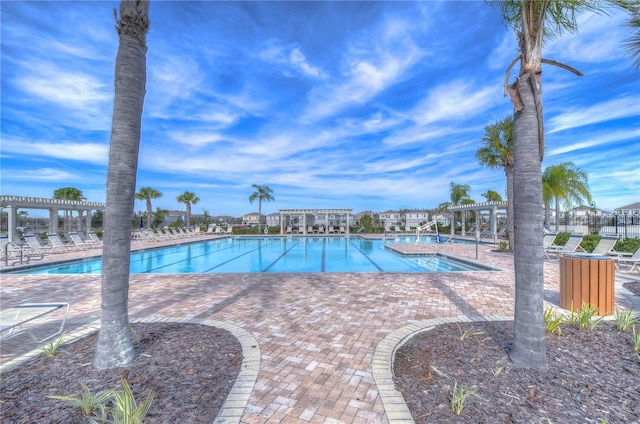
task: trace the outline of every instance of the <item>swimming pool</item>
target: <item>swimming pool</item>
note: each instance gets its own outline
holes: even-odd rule
[[[277,272],[420,272],[447,271],[473,271],[479,269],[472,264],[456,261],[446,257],[436,256],[404,256],[393,253],[384,248],[385,244],[398,242],[407,243],[409,239],[398,240],[394,239],[380,240],[355,237],[267,237],[263,238],[245,237],[228,237],[135,252],[131,254],[131,273],[244,273]],[[101,274],[101,259],[75,261],[22,271],[22,274]],[[421,238],[421,243],[434,242],[433,238]]]

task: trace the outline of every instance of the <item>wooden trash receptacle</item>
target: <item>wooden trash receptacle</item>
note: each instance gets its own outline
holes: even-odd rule
[[[587,303],[593,308],[598,308],[598,315],[610,315],[614,313],[615,259],[602,256],[574,255],[561,255],[560,260],[560,306],[565,309],[579,312],[583,301]]]

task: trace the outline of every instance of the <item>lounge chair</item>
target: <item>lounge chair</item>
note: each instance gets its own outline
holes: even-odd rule
[[[97,247],[95,243],[93,242],[84,241],[78,233],[69,233],[69,236],[73,244],[76,248],[87,249],[91,249]]]
[[[551,259],[550,255],[557,255],[558,258],[560,254],[567,253],[573,253],[577,251],[585,251],[579,246],[585,235],[579,234],[572,234],[569,239],[564,246],[551,245],[546,249],[544,251],[547,259]]]
[[[96,244],[96,246],[102,246],[103,244],[103,242],[94,231],[88,231],[87,233],[88,239]]]
[[[223,227],[216,227],[214,233],[215,234],[221,234],[223,233],[222,228]]]
[[[231,226],[230,225],[227,229],[227,234],[233,234],[233,227]]]
[[[610,254],[614,253],[618,255],[615,259],[615,263],[616,269],[620,272],[630,273],[636,270],[640,273],[640,248],[630,256],[622,256],[630,254],[627,252],[611,252]]]
[[[34,234],[27,234],[23,236],[25,242],[29,249],[30,249],[35,253],[51,253],[53,249],[53,246],[43,244],[39,236]]]
[[[69,303],[26,303],[0,311],[0,339],[4,340],[22,333],[27,333],[36,343],[40,344],[62,333],[69,313]],[[43,321],[45,317],[57,311],[61,311],[62,318],[61,323],[56,332],[52,334],[49,332],[47,336],[41,339],[36,336],[33,331],[38,321]]]
[[[556,236],[557,238],[557,233],[545,233],[543,239],[543,248],[546,250],[552,245],[555,240]]]
[[[307,234],[312,234],[313,232],[313,226],[308,226],[307,229]]]
[[[612,252],[615,245],[618,240],[619,235],[612,235],[610,236],[602,236],[598,244],[591,253],[587,253],[590,255],[599,256],[603,256],[607,255]]]
[[[0,256],[4,262],[8,265],[13,265],[25,263],[29,263],[31,258],[31,253],[36,253],[26,246],[24,247],[17,243],[8,241],[7,237],[2,237],[0,240],[0,247],[1,251]],[[11,263],[8,262],[11,260]]]
[[[345,228],[344,226],[340,226],[339,229],[339,231],[341,234],[345,234]]]
[[[51,244],[57,248],[58,250],[62,250],[66,252],[73,250],[73,245],[68,244],[63,241],[58,234],[48,234],[47,236],[50,243]]]
[[[291,226],[288,226],[286,229],[286,233],[288,234],[292,234],[293,230]]]

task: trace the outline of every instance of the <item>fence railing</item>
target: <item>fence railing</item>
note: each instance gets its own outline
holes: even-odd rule
[[[615,215],[611,216],[561,217],[559,221],[559,231],[564,232],[579,232],[589,234],[609,235],[618,234],[621,239],[634,238],[640,238],[640,217],[633,215]],[[555,229],[555,223],[552,217],[551,224],[551,230]]]

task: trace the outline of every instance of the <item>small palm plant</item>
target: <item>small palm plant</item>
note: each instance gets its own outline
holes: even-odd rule
[[[92,395],[87,385],[81,383],[82,389],[82,394],[79,396],[72,396],[52,395],[46,397],[64,401],[67,405],[79,408],[82,414],[86,416],[89,416],[100,410],[112,396],[112,390],[101,392],[95,395]]]

